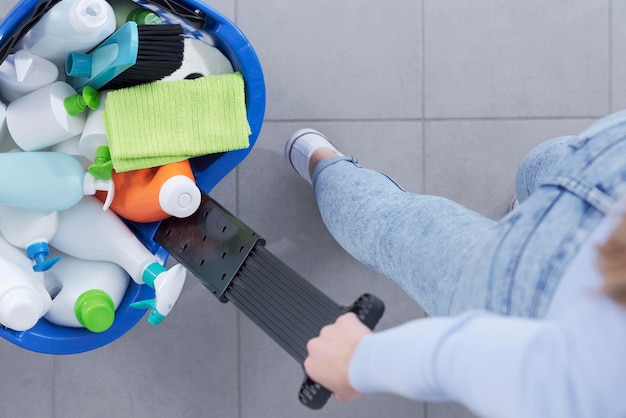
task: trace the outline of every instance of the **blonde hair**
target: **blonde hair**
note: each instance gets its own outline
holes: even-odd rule
[[[598,263],[598,267],[600,272],[604,278],[603,293],[620,303],[626,306],[626,213],[622,215],[620,223],[611,234],[606,243],[598,247],[599,258]]]

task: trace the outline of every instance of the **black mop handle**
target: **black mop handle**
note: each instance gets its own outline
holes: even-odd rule
[[[364,294],[348,308],[339,306],[326,295],[264,248],[265,241],[240,221],[203,193],[201,207],[193,216],[184,219],[170,218],[162,222],[154,239],[191,272],[222,302],[231,302],[276,342],[302,366],[307,354],[306,345],[309,340],[319,335],[321,328],[334,322],[337,317],[348,311],[355,312],[362,322],[372,330],[383,314],[384,305],[376,296]],[[299,393],[300,402],[313,409],[321,408],[332,393],[306,376]]]

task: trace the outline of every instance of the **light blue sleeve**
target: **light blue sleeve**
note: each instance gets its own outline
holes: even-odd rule
[[[369,335],[359,344],[350,365],[350,381],[354,388],[364,393],[379,392],[392,393],[419,401],[452,401],[461,403],[481,417],[553,418],[558,417],[626,417],[626,309],[596,292],[588,292],[558,318],[548,321],[498,316],[487,312],[475,311],[457,317],[420,319],[389,330]]]

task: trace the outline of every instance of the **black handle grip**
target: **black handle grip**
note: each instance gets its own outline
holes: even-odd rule
[[[346,311],[355,313],[361,322],[369,328],[373,330],[384,312],[384,303],[376,296],[369,294],[364,294],[357,299]],[[305,379],[301,386],[299,393],[299,399],[301,403],[313,410],[318,410],[322,408],[330,397],[332,392],[314,381],[305,373]]]

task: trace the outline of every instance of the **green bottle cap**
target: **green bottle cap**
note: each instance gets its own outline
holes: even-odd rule
[[[85,86],[82,91],[82,97],[86,106],[93,110],[98,109],[100,105],[100,101],[101,95],[99,91],[94,88],[90,86]]]
[[[112,175],[113,166],[110,153],[110,150],[108,146],[99,146],[96,150],[94,158],[94,163],[88,167],[88,172],[92,175],[97,179],[103,180],[107,180],[111,179]]]
[[[94,289],[85,292],[79,296],[75,304],[75,315],[80,324],[89,330],[95,333],[103,332],[109,329],[114,322],[115,312],[114,303],[108,294],[100,290]]]
[[[152,11],[144,8],[137,8],[130,12],[127,18],[127,21],[133,21],[138,24],[153,25],[157,25],[162,23],[162,20],[159,15]]]
[[[76,94],[69,96],[64,99],[64,106],[68,114],[75,116],[85,111],[87,107],[93,110],[97,109],[100,104],[100,92],[90,86],[87,86],[83,89],[82,94]]]
[[[86,108],[86,104],[82,96],[78,94],[74,94],[76,95],[69,96],[64,99],[64,106],[68,114],[74,116],[84,112]]]

